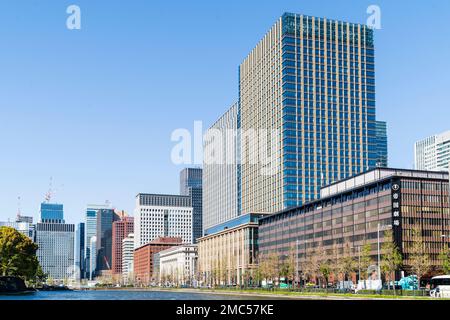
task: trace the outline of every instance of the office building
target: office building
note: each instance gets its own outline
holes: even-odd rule
[[[404,270],[408,272],[410,264],[409,255],[413,229],[419,230],[423,236],[424,246],[424,253],[429,254],[434,268],[442,264],[438,257],[443,248],[450,245],[450,238],[441,235],[450,235],[449,191],[449,173],[378,168],[325,187],[321,191],[321,199],[296,208],[287,209],[278,213],[259,219],[259,249],[262,257],[275,252],[280,257],[286,257],[292,249],[298,254],[300,269],[315,250],[323,252],[331,259],[344,252],[344,245],[352,249],[350,253],[357,259],[359,249],[366,244],[371,244],[373,261],[376,261],[378,229],[380,225],[380,245],[384,244],[384,230],[392,230],[394,241],[403,256]]]
[[[202,197],[203,193],[202,182],[202,169],[198,168],[186,168],[181,171],[180,176],[180,194],[183,196],[189,196],[191,199],[191,203],[193,210],[193,215],[192,219],[193,223],[192,227],[193,237],[194,244],[197,240],[197,239],[201,237],[203,233],[203,225],[202,221],[203,217],[202,210]]]
[[[25,235],[34,241],[35,237],[35,227],[34,225],[27,222],[12,222],[8,221],[6,222],[0,222],[0,226],[10,227]]]
[[[387,127],[387,123],[382,121],[376,121],[376,145],[377,159],[376,166],[379,167],[384,167],[384,168],[388,167],[388,146]]]
[[[132,281],[134,277],[133,278],[134,260],[134,235],[135,234],[131,233],[129,235],[122,240],[122,256],[121,260],[122,264],[122,278],[127,282]]]
[[[24,216],[19,213],[20,214],[17,214],[16,218],[16,222],[20,223],[21,222],[25,222],[31,224],[29,225],[33,224],[33,217],[28,216]]]
[[[154,254],[171,247],[181,245],[183,241],[181,237],[159,237],[148,243],[135,249],[134,254],[134,260],[133,264],[134,268],[134,275],[136,284],[141,285],[150,285],[153,281],[157,281],[154,277],[154,266],[153,262]]]
[[[325,19],[290,13],[285,13],[244,60],[239,69],[238,129],[240,129],[240,167],[238,180],[240,184],[238,196],[241,212],[275,212],[317,199],[323,186],[375,167],[377,159],[376,146],[375,76],[373,30],[365,25]]]
[[[123,249],[123,240],[128,237],[134,232],[134,218],[132,217],[123,216],[121,220],[113,222],[112,229],[112,274],[120,274],[124,273],[122,269],[123,265],[122,259],[123,255],[122,251]]]
[[[63,214],[63,205],[59,204],[53,204],[45,202],[46,203],[41,203],[40,216],[41,214],[41,222],[44,223],[64,223]]]
[[[415,145],[415,168],[418,170],[445,171],[450,169],[450,131],[440,134],[431,136],[427,138],[417,142]]]
[[[220,224],[237,217],[239,215],[238,200],[238,170],[237,119],[238,105],[236,103],[208,129],[204,143],[203,184],[203,229],[207,229]]]
[[[159,269],[159,277],[162,284],[168,282],[180,286],[192,286],[196,283],[195,280],[197,276],[197,264],[198,254],[197,245],[181,245],[164,250],[158,253],[158,258],[155,254],[155,260],[158,259],[158,262],[155,261],[155,270]]]
[[[116,214],[114,209],[110,208],[102,208],[98,210],[96,215],[97,219],[97,225],[96,223],[97,231],[97,239],[96,245],[97,255],[96,272],[102,272],[102,274],[111,274],[112,270],[112,232],[113,222],[117,221],[118,217]]]
[[[75,231],[75,224],[64,224],[63,205],[44,203],[41,206],[41,222],[36,224],[36,230],[35,241],[38,246],[37,255],[40,264],[42,268],[43,272],[47,274],[49,278],[58,283],[62,283],[68,280],[74,280],[75,274],[73,269],[74,265]]]
[[[251,277],[255,276],[254,272],[257,266],[258,242],[258,219],[264,216],[264,214],[246,214],[206,230],[205,231],[205,236],[199,239],[198,246],[198,265],[200,278],[204,285],[220,284],[227,285],[240,284],[248,283]]]
[[[75,237],[75,253],[74,251],[75,256],[74,259],[75,267],[79,276],[79,280],[84,279],[86,274],[85,265],[85,223],[79,223],[76,228]]]
[[[88,205],[86,210],[85,239],[86,248],[85,253],[86,278],[91,279],[95,278],[95,276],[102,272],[103,274],[111,272],[112,256],[112,223],[120,218],[115,209],[111,208],[109,204],[104,205]]]
[[[191,199],[189,196],[169,195],[147,194],[138,194],[136,197],[136,203],[134,225],[135,249],[160,237],[181,237],[184,243],[189,244],[193,243],[192,222],[193,209],[191,203]]]

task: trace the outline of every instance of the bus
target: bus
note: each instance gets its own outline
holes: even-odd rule
[[[450,298],[450,275],[445,275],[441,276],[438,276],[431,279],[430,295],[431,297],[440,298]]]

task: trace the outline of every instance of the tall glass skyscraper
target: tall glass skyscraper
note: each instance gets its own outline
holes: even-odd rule
[[[193,210],[192,225],[193,237],[193,242],[196,243],[198,238],[202,237],[203,232],[202,221],[203,217],[202,202],[203,191],[202,182],[202,168],[184,168],[180,173],[180,194],[183,196],[187,196],[191,197],[191,203]]]
[[[377,161],[376,163],[377,167],[382,167],[387,168],[388,166],[388,146],[387,127],[387,123],[383,121],[376,121],[376,137],[377,145],[376,143],[377,149]]]
[[[239,204],[241,213],[260,212],[274,212],[290,207],[300,206],[319,197],[321,187],[328,184],[375,167],[377,161],[376,134],[374,38],[372,29],[364,25],[325,19],[289,13],[285,13],[244,60],[239,69],[239,95],[238,126],[241,131],[240,152],[242,163],[239,170]],[[245,163],[245,159],[251,158],[254,153],[260,154],[267,146],[261,143],[261,135],[247,135],[246,131],[263,129],[278,132],[279,144],[270,146],[277,164],[274,174],[262,174],[263,163]]]

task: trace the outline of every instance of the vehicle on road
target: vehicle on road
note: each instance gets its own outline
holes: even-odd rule
[[[450,275],[442,275],[444,276],[439,276],[431,278],[431,285],[430,296],[436,298],[450,298]]]

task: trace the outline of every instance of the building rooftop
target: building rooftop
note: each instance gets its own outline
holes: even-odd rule
[[[321,189],[320,197],[325,198],[340,193],[356,188],[360,186],[375,182],[380,181],[393,176],[402,177],[417,178],[440,179],[444,180],[449,178],[449,172],[436,172],[417,170],[404,169],[386,168],[376,168],[353,176],[326,186]]]

